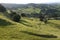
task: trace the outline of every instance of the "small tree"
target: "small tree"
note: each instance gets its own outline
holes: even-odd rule
[[[44,17],[44,23],[46,24],[48,21],[48,16],[46,14]]]
[[[43,13],[42,15],[41,13],[39,17],[41,22],[42,20],[43,22],[44,17]]]
[[[40,21],[44,22],[46,24],[48,21],[48,16],[43,14],[40,14],[40,18],[39,16],[40,20]]]
[[[10,14],[10,18],[14,21],[19,22],[21,18],[21,16],[15,12],[13,12]]]

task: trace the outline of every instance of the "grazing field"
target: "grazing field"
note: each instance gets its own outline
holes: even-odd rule
[[[0,15],[0,40],[60,40],[60,20],[49,20],[47,24],[45,24],[42,22],[40,22],[38,18],[22,18],[20,22],[16,22],[12,21],[6,17],[2,15]]]

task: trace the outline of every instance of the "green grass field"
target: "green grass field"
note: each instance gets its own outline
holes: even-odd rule
[[[60,20],[50,20],[49,19],[48,24],[44,24],[43,22],[40,22],[38,18],[22,18],[20,22],[17,23],[17,22],[12,21],[3,15],[0,15],[0,40],[60,40]],[[57,38],[52,37],[51,35],[57,36]]]

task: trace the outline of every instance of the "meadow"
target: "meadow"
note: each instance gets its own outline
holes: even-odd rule
[[[0,14],[0,40],[60,40],[60,20],[48,20],[48,23],[46,24],[42,23],[44,22],[39,21],[39,18],[34,18],[22,17],[23,18],[19,21],[21,22],[15,22],[4,16],[5,15]]]

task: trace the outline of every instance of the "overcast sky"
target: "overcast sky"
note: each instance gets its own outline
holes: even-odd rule
[[[0,0],[0,3],[11,3],[22,4],[33,3],[59,3],[60,1],[60,0]]]

